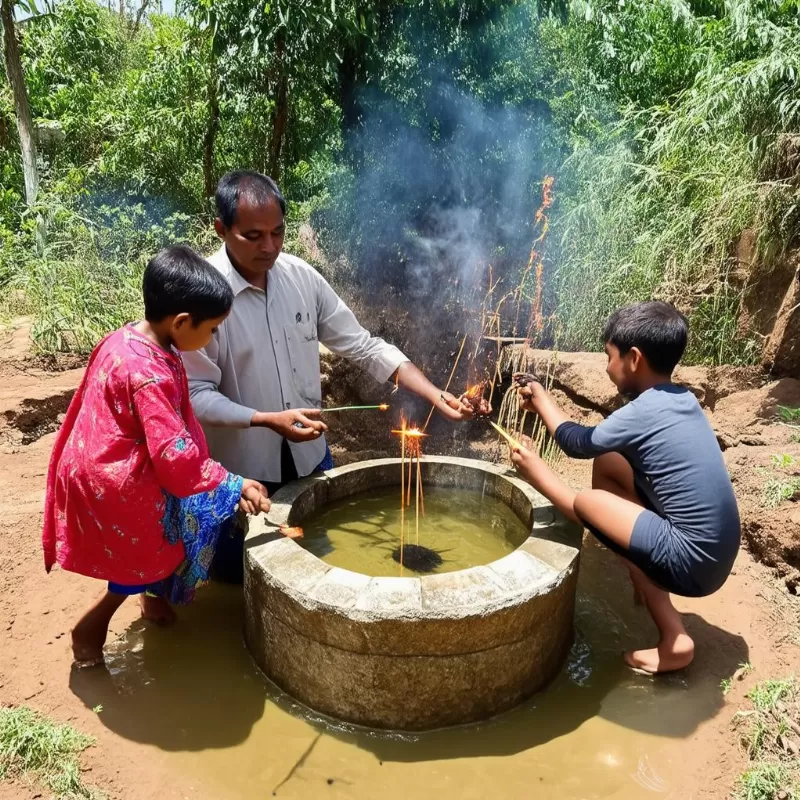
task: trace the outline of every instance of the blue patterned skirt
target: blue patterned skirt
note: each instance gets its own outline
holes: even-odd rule
[[[172,575],[156,584],[147,587],[147,591],[165,597],[170,603],[185,604],[193,600],[197,589],[208,581],[209,569],[215,553],[223,524],[235,514],[241,497],[243,478],[229,473],[226,480],[215,490],[181,499],[166,494],[166,505],[163,520],[166,539],[172,544],[182,541],[185,549],[185,558]]]

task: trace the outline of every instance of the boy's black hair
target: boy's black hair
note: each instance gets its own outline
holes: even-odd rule
[[[616,311],[609,319],[605,327],[603,337],[604,343],[614,344],[623,356],[635,346],[640,350],[653,370],[659,374],[670,375],[682,357],[686,347],[688,334],[688,325],[686,317],[670,304],[662,301],[648,301],[627,306]]]
[[[174,245],[162,249],[148,262],[143,279],[143,290],[145,317],[148,322],[160,322],[168,317],[182,313],[189,313],[195,325],[210,319],[221,317],[228,313],[233,303],[233,292],[227,280],[210,264],[190,247],[186,245]]]
[[[215,197],[216,211],[225,228],[229,228],[235,223],[239,200],[245,198],[255,205],[262,205],[273,201],[277,202],[284,216],[286,212],[286,204],[283,194],[273,179],[260,173],[253,171],[238,170],[227,173],[220,180],[218,184]]]

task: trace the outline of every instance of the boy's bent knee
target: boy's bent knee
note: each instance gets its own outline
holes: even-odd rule
[[[618,453],[612,452],[596,457],[593,463],[592,480],[592,489],[607,491],[627,499],[632,499],[636,497],[632,467],[625,457]]]

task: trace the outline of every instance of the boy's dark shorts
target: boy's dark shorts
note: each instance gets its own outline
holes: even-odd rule
[[[659,587],[673,594],[688,597],[700,597],[709,595],[718,590],[728,577],[732,563],[713,565],[700,581],[689,566],[690,561],[682,544],[684,534],[668,520],[658,514],[647,497],[637,488],[637,492],[644,508],[635,523],[631,538],[630,549],[626,549],[613,541],[595,527],[585,523],[585,527],[606,547],[637,566]]]

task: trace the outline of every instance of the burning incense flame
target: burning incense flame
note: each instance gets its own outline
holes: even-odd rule
[[[401,428],[392,430],[393,435],[399,435],[401,439],[401,521],[399,557],[401,575],[403,574],[404,552],[406,533],[405,508],[411,505],[412,483],[414,479],[414,461],[416,461],[415,506],[415,541],[419,545],[420,511],[424,517],[424,496],[420,469],[421,439],[427,436],[415,423],[409,428],[405,417],[401,417]],[[408,465],[408,471],[406,476],[406,461]]]
[[[400,435],[404,437],[415,438],[420,438],[429,436],[417,427],[412,428],[399,430],[392,430],[392,434]]]
[[[476,399],[482,396],[486,384],[482,382],[468,387],[465,393],[465,397],[469,399]]]

